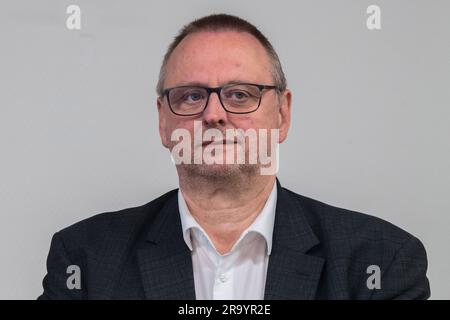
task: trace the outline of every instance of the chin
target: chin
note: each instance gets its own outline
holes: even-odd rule
[[[197,165],[193,164],[191,165],[180,165],[181,169],[190,175],[194,175],[212,179],[217,178],[217,179],[242,177],[244,175],[249,175],[254,174],[259,172],[259,165],[239,164],[205,164]]]

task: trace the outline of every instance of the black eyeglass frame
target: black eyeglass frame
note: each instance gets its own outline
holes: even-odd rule
[[[273,85],[269,85],[250,83],[232,83],[224,86],[218,87],[209,87],[194,85],[186,85],[168,88],[163,90],[163,97],[166,97],[170,109],[175,115],[182,116],[191,116],[198,115],[204,112],[208,105],[210,96],[213,92],[217,93],[220,102],[225,111],[229,113],[236,114],[245,114],[252,113],[258,110],[260,106],[262,98],[262,91],[266,89],[267,90],[275,89],[281,91],[277,86]],[[240,85],[252,85],[258,88],[260,92],[259,100],[258,105],[255,109],[251,111],[241,112],[229,111],[225,106],[222,100],[221,96],[221,92],[224,87],[237,86]],[[203,109],[199,112],[191,114],[180,114],[175,112],[172,107],[170,101],[169,94],[171,90],[179,88],[183,88],[184,87],[188,87],[205,89],[208,93],[206,103]]]

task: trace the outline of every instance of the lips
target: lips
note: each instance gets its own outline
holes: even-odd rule
[[[208,145],[212,143],[220,145],[221,144],[225,145],[226,144],[237,144],[237,141],[226,140],[222,140],[220,141],[204,141],[202,144],[203,147]]]

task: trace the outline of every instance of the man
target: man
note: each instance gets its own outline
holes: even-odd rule
[[[42,299],[426,299],[431,294],[426,276],[427,262],[424,248],[418,239],[389,223],[374,217],[331,206],[294,193],[282,187],[273,171],[262,173],[269,163],[262,161],[261,151],[269,144],[266,154],[272,156],[276,153],[272,142],[281,143],[286,139],[290,122],[291,96],[277,54],[267,39],[251,24],[237,17],[222,14],[205,17],[186,25],[170,46],[162,64],[158,86],[159,131],[163,145],[170,150],[176,164],[180,187],[143,206],[94,216],[54,234],[48,259],[48,273],[44,279]],[[213,130],[207,139],[187,143],[180,154],[178,137],[183,134],[183,140],[196,135],[200,126],[202,130]],[[256,135],[257,147],[249,141],[256,136],[242,134],[252,130],[269,134]],[[241,129],[241,135],[226,136],[226,130]],[[238,162],[234,157],[240,151],[246,161]],[[221,162],[227,155],[233,158],[233,162]],[[259,156],[256,162],[247,161],[255,154]]]

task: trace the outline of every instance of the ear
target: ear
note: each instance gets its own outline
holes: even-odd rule
[[[168,148],[169,146],[168,142],[169,140],[166,134],[166,129],[165,131],[166,125],[166,115],[164,109],[164,102],[162,97],[158,97],[157,100],[157,106],[159,118],[159,132],[162,144],[164,147]]]
[[[291,119],[291,105],[292,95],[291,90],[287,89],[281,93],[280,102],[280,106],[278,112],[278,118],[279,138],[279,143],[282,143],[287,137]]]

